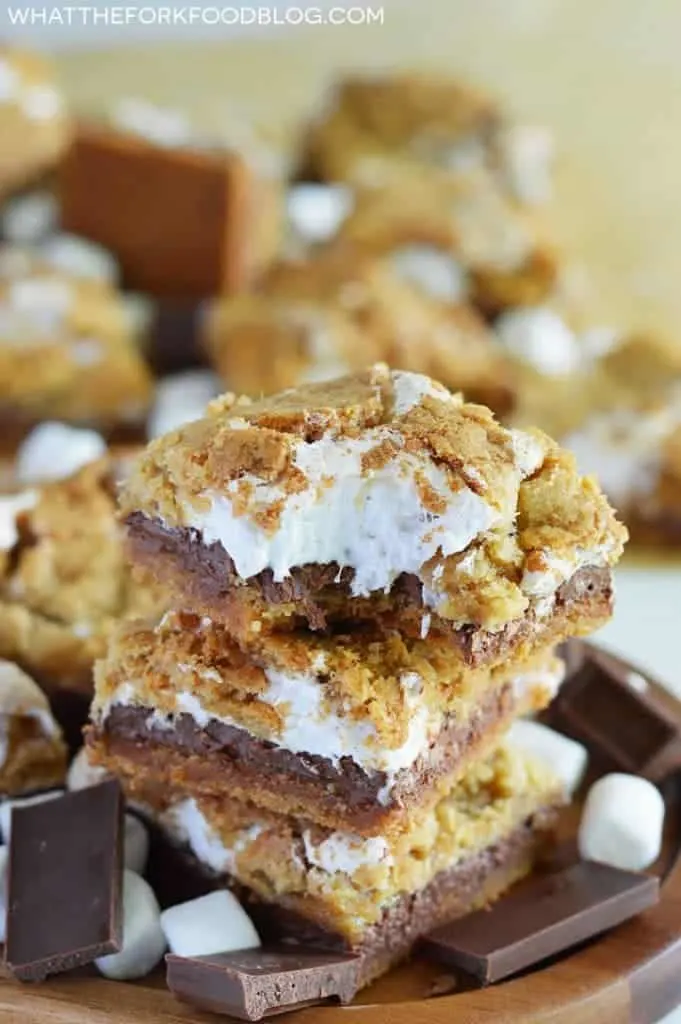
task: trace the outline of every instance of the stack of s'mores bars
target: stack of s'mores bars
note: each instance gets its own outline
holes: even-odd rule
[[[90,738],[91,755],[121,778],[129,794],[149,805],[163,826],[223,883],[234,885],[289,936],[356,952],[363,957],[360,983],[367,983],[405,955],[427,929],[491,900],[530,870],[564,796],[551,770],[504,737],[513,718],[547,705],[563,673],[554,647],[569,636],[588,634],[610,617],[612,600],[611,570],[626,536],[594,482],[578,476],[572,458],[541,433],[504,430],[484,407],[467,404],[428,378],[377,366],[361,374],[306,386],[255,403],[224,395],[203,418],[149,444],[123,489],[122,509],[131,555],[139,570],[165,585],[170,609],[159,622],[133,621],[122,626],[98,668]]]

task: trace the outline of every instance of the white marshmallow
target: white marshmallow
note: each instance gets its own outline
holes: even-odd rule
[[[553,190],[552,171],[555,150],[553,137],[549,131],[539,126],[517,125],[507,129],[501,139],[502,157],[510,186],[515,195],[521,202],[531,205],[545,204],[551,199]]]
[[[119,127],[142,137],[154,144],[166,147],[180,147],[188,145],[192,142],[193,136],[190,123],[182,113],[157,106],[143,99],[131,98],[124,98],[117,103],[112,112],[112,121]]]
[[[157,385],[154,403],[147,422],[147,435],[151,440],[204,415],[207,404],[221,392],[222,386],[218,377],[210,371],[195,370],[176,374],[160,380]]]
[[[0,943],[4,943],[6,939],[7,894],[7,879],[8,857],[9,849],[7,845],[0,847]]]
[[[99,434],[92,430],[75,428],[58,422],[47,421],[37,426],[22,443],[17,453],[15,471],[20,484],[60,479],[71,475],[87,464],[101,457],[107,451],[106,442]]]
[[[98,970],[106,977],[116,980],[131,980],[143,977],[150,973],[162,958],[166,948],[166,943],[160,923],[160,909],[153,891],[146,881],[130,870],[125,870],[123,877],[123,935],[121,951],[94,960]]]
[[[220,890],[197,899],[166,909],[161,916],[161,924],[170,950],[176,955],[190,957],[255,948],[261,945],[259,937],[250,919],[232,893],[226,890]]]
[[[21,98],[21,105],[24,112],[29,119],[37,121],[47,121],[59,116],[63,110],[63,100],[59,92],[51,86],[37,84],[25,89]]]
[[[567,795],[571,796],[578,787],[585,773],[588,757],[587,749],[581,744],[536,721],[524,719],[514,722],[508,733],[508,742],[526,751],[540,760],[548,763],[554,773],[560,780]]]
[[[326,241],[333,236],[352,209],[354,201],[352,190],[346,186],[321,184],[298,184],[290,188],[287,197],[287,214],[289,223],[295,235],[309,243],[318,243]]]
[[[590,789],[584,805],[578,836],[579,853],[582,857],[622,869],[634,871],[644,870],[656,860],[660,853],[665,811],[664,801],[658,789],[650,782],[642,777],[623,773],[612,773],[599,778]]]
[[[110,251],[99,245],[74,234],[60,233],[45,240],[39,247],[39,254],[50,266],[76,277],[105,281],[114,284],[118,281],[120,274],[118,262]]]
[[[414,244],[402,247],[394,251],[390,257],[390,266],[397,275],[422,290],[435,299],[454,303],[462,300],[466,293],[466,276],[463,268],[451,255],[432,246]]]
[[[98,784],[107,777],[107,772],[102,766],[90,764],[88,759],[86,747],[81,747],[72,761],[67,774],[66,784],[68,791],[74,791]]]
[[[563,376],[577,371],[582,361],[582,354],[576,336],[559,315],[547,307],[538,306],[534,307],[521,307],[507,311],[498,318],[495,325],[496,332],[503,346],[513,355],[546,376]]]
[[[0,832],[5,843],[9,845],[11,836],[11,822],[13,809],[32,805],[59,798],[63,795],[63,789],[57,789],[33,795],[29,797],[11,800],[6,800],[0,803]]]
[[[130,330],[134,337],[139,338],[147,334],[154,320],[155,308],[153,301],[147,296],[141,293],[133,292],[125,292],[120,297]]]
[[[124,862],[126,868],[138,875],[143,875],[147,864],[149,849],[149,836],[147,828],[137,816],[126,812],[124,820]]]
[[[0,232],[6,241],[14,244],[29,245],[40,242],[57,228],[59,213],[58,201],[52,193],[44,191],[37,191],[8,200],[4,206],[0,218]]]

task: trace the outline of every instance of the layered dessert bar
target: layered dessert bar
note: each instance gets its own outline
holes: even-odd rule
[[[444,303],[420,292],[414,285],[402,282],[387,266],[344,246],[329,246],[304,258],[282,260],[273,265],[254,294],[216,300],[209,304],[202,319],[203,344],[226,386],[243,394],[255,396],[364,369],[373,362],[382,361],[405,370],[427,374],[500,412],[512,406],[514,382],[510,364],[495,344],[493,335],[478,313],[465,302]]]
[[[302,176],[325,181],[344,181],[379,189],[401,176],[434,168],[456,176],[471,171],[488,173],[500,191],[522,204],[544,203],[551,194],[552,139],[543,128],[514,124],[494,98],[463,82],[439,74],[403,73],[349,77],[337,83],[321,115],[308,127],[303,143]]]
[[[71,120],[51,68],[40,56],[0,45],[0,197],[31,184],[40,179],[55,166],[66,150],[71,136]]]
[[[152,295],[182,299],[198,299],[244,288],[274,255],[279,239],[281,213],[279,171],[270,152],[247,125],[232,123],[231,128],[216,133],[199,129],[181,112],[159,108],[142,100],[128,98],[113,108],[108,122],[80,124],[59,178],[64,229],[89,237],[114,252],[121,264],[125,285]],[[95,178],[99,184],[96,198],[89,183]]]
[[[401,176],[398,180],[379,189],[358,190],[353,209],[338,230],[337,241],[387,261],[393,271],[435,299],[452,302],[470,301],[490,318],[511,307],[538,304],[550,296],[557,286],[560,262],[536,213],[519,208],[498,189],[487,174],[469,174],[453,178],[432,172],[425,179],[422,173]]]
[[[88,465],[69,478],[0,497],[0,656],[17,662],[49,691],[63,688],[89,693],[92,686],[93,661],[104,652],[107,634],[122,615],[147,613],[154,606],[151,594],[133,582],[126,562],[116,514],[116,487],[126,471],[127,462],[108,455]]]
[[[93,423],[108,431],[121,427],[131,428],[143,421],[152,391],[150,375],[136,346],[124,303],[109,283],[66,273],[18,247],[5,246],[0,249],[0,420],[5,430],[20,430],[47,418],[74,423]]]
[[[217,882],[242,887],[253,902],[250,908],[264,931],[277,932],[289,939],[358,953],[362,959],[359,986],[366,984],[407,955],[418,938],[435,926],[488,903],[531,870],[547,839],[564,796],[548,766],[503,743],[489,758],[475,763],[461,780],[426,811],[414,811],[405,830],[396,835],[364,838],[347,831],[332,831],[307,822],[263,812],[229,799],[186,799],[171,803],[157,816],[174,840],[187,845],[204,867],[214,873]]]
[[[513,659],[492,669],[469,669],[457,662],[446,639],[411,640],[373,630],[347,629],[328,637],[306,633],[273,634],[247,656],[223,628],[190,613],[167,613],[156,627],[140,621],[121,626],[110,644],[107,657],[97,665],[95,698],[92,709],[91,754],[140,795],[151,785],[217,799],[225,795],[288,815],[310,817],[324,825],[369,835],[403,829],[406,815],[433,805],[443,787],[449,788],[468,766],[486,752],[515,715],[544,708],[561,683],[565,666],[545,648],[522,660]]]
[[[517,423],[539,422],[575,453],[580,470],[595,474],[605,492],[624,518],[635,542],[678,545],[681,535],[681,359],[677,345],[652,335],[622,335],[596,359],[586,353],[574,365],[572,372],[559,378],[539,377],[532,382],[527,380],[513,415]]]
[[[66,770],[67,753],[59,725],[53,716],[46,696],[33,680],[13,663],[0,659],[0,794],[13,796],[27,791],[50,787],[63,782]]]
[[[134,562],[167,587],[177,608],[187,608],[224,625],[241,645],[256,644],[264,632],[304,625],[316,631],[347,620],[378,622],[412,636],[446,636],[462,662],[472,666],[496,663],[534,647],[592,631],[609,617],[612,597],[611,566],[618,560],[626,535],[593,479],[579,477],[573,458],[541,433],[502,429],[488,410],[467,403],[424,376],[392,371],[380,365],[364,373],[289,391],[258,402],[239,401],[228,395],[213,403],[207,416],[149,444],[122,490],[122,513]]]

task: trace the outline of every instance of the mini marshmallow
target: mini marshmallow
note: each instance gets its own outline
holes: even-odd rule
[[[142,338],[148,333],[154,320],[155,308],[153,301],[147,296],[141,293],[133,292],[125,292],[120,297],[131,334],[136,338]]]
[[[220,890],[194,900],[166,909],[161,916],[161,924],[170,950],[176,955],[190,957],[255,948],[261,945],[259,937],[250,919],[232,893],[226,890]]]
[[[4,943],[6,939],[7,894],[7,879],[8,857],[9,849],[7,845],[0,847],[0,943]]]
[[[123,877],[123,935],[121,951],[94,960],[98,970],[106,977],[115,980],[131,980],[143,977],[150,973],[162,958],[167,947],[160,922],[160,909],[153,891],[146,881],[130,870],[125,870]]]
[[[658,789],[649,781],[639,776],[622,773],[612,773],[599,778],[589,790],[584,806],[578,834],[579,853],[582,857],[626,870],[640,871],[649,867],[660,855],[665,811],[664,801]]]
[[[88,759],[88,752],[86,747],[81,747],[72,761],[68,770],[66,781],[68,791],[75,791],[98,784],[106,778],[108,773],[103,767],[91,764]]]
[[[531,205],[539,205],[547,203],[551,198],[553,190],[552,171],[555,150],[553,137],[549,131],[539,126],[517,125],[507,129],[501,139],[501,148],[510,186],[515,195],[521,202]]]
[[[60,788],[55,790],[48,791],[24,798],[2,801],[0,804],[0,832],[5,843],[9,844],[11,836],[11,824],[12,812],[14,808],[28,806],[50,800],[56,799],[62,796],[64,791]]]
[[[309,243],[321,243],[331,238],[351,211],[354,203],[352,190],[346,186],[321,184],[299,184],[290,187],[287,198],[287,214],[289,223],[295,235]]]
[[[57,228],[59,216],[59,206],[55,195],[45,191],[37,191],[8,200],[4,206],[0,218],[0,233],[7,242],[23,245],[31,245],[40,242]]]
[[[495,330],[503,346],[518,359],[530,365],[540,373],[550,376],[563,376],[577,371],[582,361],[582,353],[576,336],[559,315],[547,307],[538,306],[513,309],[502,314],[495,323]]]
[[[204,415],[207,404],[221,392],[222,386],[218,377],[210,371],[195,370],[176,374],[160,380],[157,384],[154,403],[147,422],[147,434],[150,439],[155,438]]]
[[[140,136],[154,144],[166,147],[180,147],[188,145],[192,142],[193,135],[189,121],[183,114],[177,111],[160,107],[143,99],[131,98],[123,98],[113,107],[111,119],[117,127]]]
[[[143,875],[146,868],[149,851],[149,836],[147,828],[138,817],[126,812],[124,820],[124,862],[126,868],[138,875]]]
[[[548,764],[563,785],[566,795],[571,796],[580,785],[586,769],[588,758],[587,749],[581,744],[536,721],[525,719],[521,719],[513,723],[508,733],[508,742],[516,746]]]
[[[390,266],[398,276],[415,285],[433,298],[448,302],[458,302],[466,295],[466,282],[464,270],[453,256],[434,247],[425,245],[408,245],[395,250],[390,258]]]
[[[54,480],[68,477],[87,464],[101,457],[107,450],[106,441],[93,430],[76,428],[58,422],[48,421],[37,426],[21,444],[17,453],[15,470],[18,480],[23,484],[31,482]]]
[[[103,281],[114,284],[118,281],[120,273],[118,262],[110,251],[95,243],[73,234],[59,233],[45,240],[39,247],[38,253],[51,267],[77,277]]]

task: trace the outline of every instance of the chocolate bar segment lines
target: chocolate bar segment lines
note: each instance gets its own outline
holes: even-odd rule
[[[302,949],[258,950],[185,958],[170,954],[166,956],[168,986],[177,997],[203,1009],[245,1020],[258,1020],[271,1015],[334,999],[347,1004],[358,989],[360,957],[348,955],[319,953]]]
[[[475,977],[482,985],[499,981],[619,924],[655,904],[659,897],[659,880],[655,877],[635,874],[585,860],[556,874],[537,877],[506,897],[489,910],[483,910],[445,925],[426,936],[422,947],[427,954],[451,966],[458,967]]]
[[[101,956],[118,951],[122,940],[121,898],[123,801],[118,782],[109,782],[16,810],[13,814],[9,866],[6,960],[12,974],[22,981],[36,981],[90,962]]]

